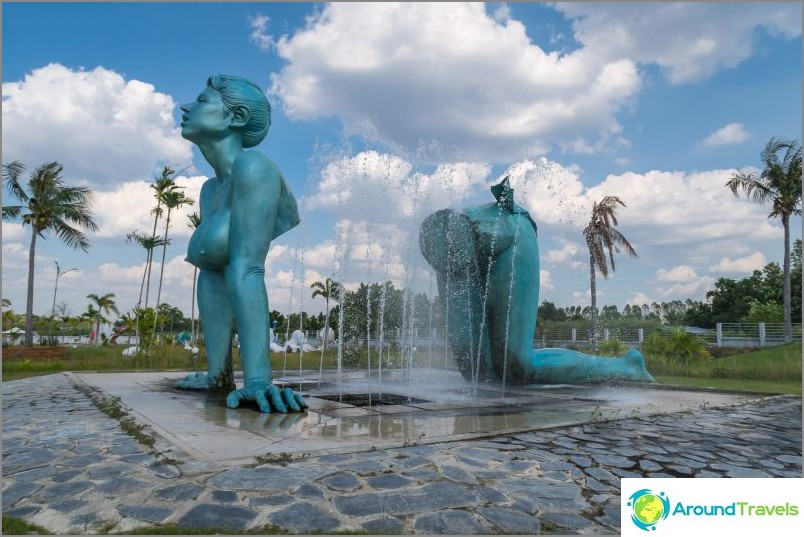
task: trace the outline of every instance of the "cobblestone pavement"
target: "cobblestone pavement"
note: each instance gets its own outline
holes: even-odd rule
[[[76,389],[67,376],[61,374],[2,383],[3,514],[20,517],[57,533],[126,532],[140,526],[163,524],[243,530],[273,525],[295,533],[324,532],[353,529],[402,534],[554,533],[563,534],[618,534],[620,526],[619,477],[802,477],[802,420],[800,396],[780,396],[732,407],[699,409],[676,414],[635,418],[483,439],[406,447],[345,455],[330,455],[244,467],[225,468],[187,460],[173,460],[138,442],[121,429],[121,423],[100,411],[88,396]]]

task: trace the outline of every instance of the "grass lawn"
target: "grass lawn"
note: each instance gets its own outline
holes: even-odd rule
[[[659,383],[753,392],[802,394],[802,344],[795,344],[772,347],[716,359],[710,359],[686,365],[648,358],[648,368]],[[153,348],[150,358],[122,356],[123,346],[87,347],[69,348],[67,360],[56,361],[4,360],[2,364],[3,381],[66,371],[109,371],[180,370],[194,370],[193,356],[181,347],[166,345]],[[271,362],[275,376],[281,376],[285,371],[291,374],[301,368],[305,370],[318,370],[322,363],[322,352],[315,351],[306,353],[271,353]],[[343,367],[348,370],[366,367],[367,361],[365,350],[357,352],[344,349],[342,355]],[[333,348],[323,352],[323,369],[337,368],[337,350]],[[203,350],[195,362],[195,370],[205,371],[206,363]],[[234,355],[235,370],[240,370],[239,352],[235,348]],[[377,355],[372,354],[371,363],[376,366]]]
[[[2,516],[2,533],[5,535],[49,535],[50,533],[44,528],[27,522],[21,518],[15,517]]]
[[[788,345],[770,347],[717,359],[705,360],[685,366],[648,358],[648,367],[658,382],[662,383],[688,386],[711,387],[719,389],[771,393],[802,394],[802,346],[800,342]]]
[[[663,384],[694,387],[703,387],[723,390],[746,391],[746,392],[776,394],[802,394],[802,385],[801,381],[781,381],[746,379],[709,378],[674,376],[665,376],[659,375],[654,377],[658,383]]]
[[[149,359],[142,356],[122,357],[125,346],[75,347],[68,348],[68,359],[55,361],[21,360],[3,360],[2,366],[3,380],[7,381],[68,371],[93,371],[102,372],[125,371],[171,370],[188,371],[198,370],[205,371],[207,366],[203,348],[194,365],[192,354],[179,346],[171,345],[153,346]],[[322,351],[314,351],[303,353],[279,352],[270,354],[271,365],[275,376],[281,376],[283,372],[293,373],[301,368],[305,370],[318,370],[322,364]],[[365,368],[368,360],[365,350],[351,351],[345,350],[342,357],[342,367],[348,370]],[[323,369],[333,369],[337,367],[337,349],[331,348],[323,352]],[[239,350],[233,349],[233,358],[235,370],[241,370]],[[374,367],[376,367],[377,354],[373,354],[370,358]],[[391,362],[398,365],[400,357],[396,356]]]

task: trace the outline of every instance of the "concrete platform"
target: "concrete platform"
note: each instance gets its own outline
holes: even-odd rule
[[[227,409],[224,395],[182,390],[172,386],[188,372],[107,373],[70,373],[73,382],[90,388],[107,397],[118,397],[139,422],[149,425],[156,433],[189,456],[199,461],[236,465],[251,461],[256,457],[283,454],[307,454],[311,456],[359,452],[456,440],[462,440],[590,423],[734,405],[761,398],[757,395],[685,389],[656,385],[537,385],[503,386],[499,384],[469,385],[457,372],[438,369],[420,369],[412,372],[400,370],[384,371],[382,384],[376,373],[349,373],[338,379],[334,372],[305,371],[282,377],[276,383],[285,383],[302,392],[311,407],[305,414],[263,414],[252,408]],[[373,394],[369,405],[368,397],[355,398],[354,394]]]

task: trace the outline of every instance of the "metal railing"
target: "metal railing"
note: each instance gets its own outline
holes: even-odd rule
[[[667,336],[672,329],[681,329],[704,340],[712,347],[757,347],[778,345],[786,343],[783,323],[718,323],[716,329],[699,329],[688,327],[662,327],[662,333]],[[591,328],[558,328],[540,330],[533,343],[536,348],[552,347],[584,347],[590,345]],[[638,348],[654,328],[603,328],[598,331],[598,340],[616,339],[628,346]],[[802,324],[793,324],[792,335],[794,342],[802,342]]]

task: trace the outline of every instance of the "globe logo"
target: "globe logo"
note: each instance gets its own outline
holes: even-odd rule
[[[670,503],[665,493],[661,492],[657,494],[648,489],[641,489],[631,495],[627,504],[632,509],[631,518],[633,523],[639,528],[645,531],[655,530],[658,522],[664,519],[668,516],[670,509]]]

